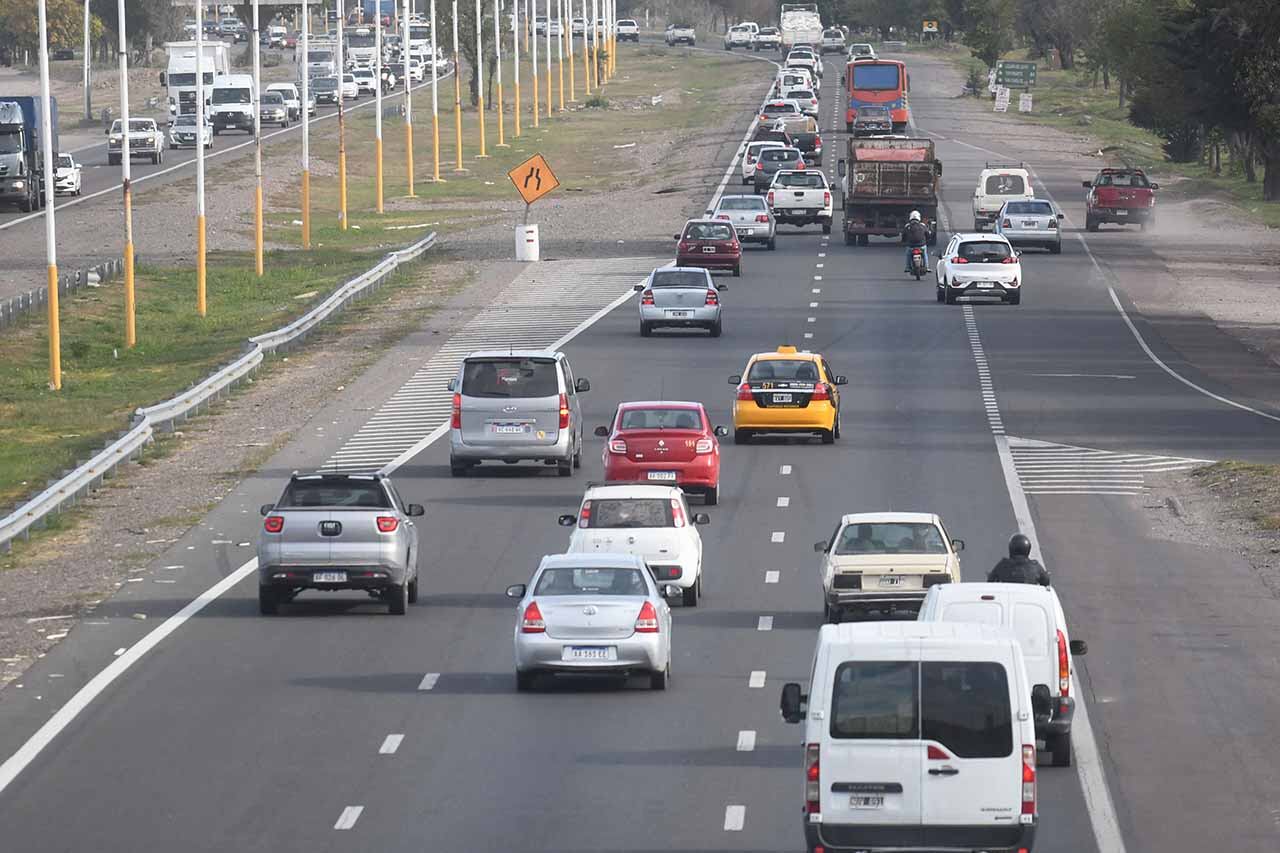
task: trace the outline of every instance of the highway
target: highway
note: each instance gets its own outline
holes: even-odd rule
[[[578,325],[563,349],[593,389],[582,398],[588,428],[605,423],[619,401],[660,398],[704,401],[716,423],[729,424],[731,385],[750,353],[788,343],[820,351],[850,380],[843,397],[843,437],[833,446],[784,439],[723,448],[724,483],[704,536],[706,599],[696,610],[675,609],[673,683],[663,694],[605,681],[516,694],[510,642],[515,611],[502,592],[568,541],[555,516],[576,509],[585,482],[599,478],[601,439],[590,439],[582,470],[572,480],[522,468],[484,468],[464,480],[449,477],[447,441],[426,441],[440,421],[423,418],[418,446],[402,455],[393,476],[406,500],[423,503],[423,599],[402,619],[354,596],[305,595],[278,618],[259,618],[250,566],[259,504],[274,499],[288,469],[323,465],[360,425],[338,401],[315,416],[345,433],[299,438],[242,485],[161,561],[184,566],[173,586],[127,589],[98,609],[102,624],[78,629],[0,700],[0,758],[0,803],[6,851],[386,851],[773,851],[802,849],[799,731],[780,722],[776,706],[783,681],[806,681],[822,606],[813,542],[828,536],[843,512],[933,510],[964,541],[963,578],[982,579],[1018,526],[1032,524],[1077,637],[1091,645],[1076,672],[1096,748],[1078,730],[1075,768],[1040,767],[1040,827],[1035,850],[1056,853],[1274,849],[1277,778],[1275,602],[1241,562],[1198,545],[1154,540],[1140,491],[1126,495],[1095,469],[1063,468],[1072,488],[1048,489],[1034,465],[1014,466],[1048,443],[1166,459],[1275,458],[1276,417],[1194,371],[1136,315],[1128,326],[1108,291],[1142,270],[1143,251],[1137,232],[1080,236],[1079,177],[1035,161],[1037,180],[1069,213],[1062,256],[1027,252],[1023,305],[937,305],[932,281],[905,277],[896,241],[846,248],[838,231],[781,229],[777,252],[748,249],[741,279],[726,277],[724,337],[674,333],[641,339],[625,283],[668,259],[608,259],[615,309]],[[948,224],[967,228],[973,175],[996,155],[1025,159],[990,139],[967,139],[938,65],[913,67],[915,129],[938,140]],[[227,588],[148,649],[141,638],[225,577]],[[842,96],[837,60],[829,60],[823,95],[823,130]],[[55,710],[88,684],[84,710],[46,727]],[[732,147],[707,168],[737,190]],[[827,140],[824,170],[833,176],[844,122]],[[770,77],[770,65],[744,61],[742,73]],[[590,262],[578,262],[566,275],[590,278]],[[119,677],[90,681],[111,665]]]

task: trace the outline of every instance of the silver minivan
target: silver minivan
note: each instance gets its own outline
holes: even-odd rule
[[[526,460],[557,466],[559,476],[570,476],[574,468],[580,467],[583,442],[582,417],[578,395],[591,389],[586,378],[575,379],[564,353],[545,350],[510,349],[474,352],[464,359],[457,377],[447,386],[453,392],[450,439],[450,464],[452,476],[463,476],[470,468],[488,459],[512,464]]]

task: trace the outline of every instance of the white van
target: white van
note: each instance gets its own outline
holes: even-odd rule
[[[1036,736],[1044,741],[1054,766],[1071,766],[1071,728],[1076,699],[1071,695],[1073,656],[1087,653],[1087,646],[1083,641],[1071,640],[1060,601],[1052,588],[1029,584],[993,583],[960,583],[932,587],[927,594],[918,617],[923,622],[970,622],[1002,626],[1011,630],[1020,642],[1030,685]]]
[[[878,622],[821,626],[807,696],[795,682],[782,687],[781,712],[785,721],[804,724],[804,833],[808,851],[982,851],[1001,853],[1032,850],[1038,820],[1035,739],[1027,677],[1019,641],[1007,628],[968,623],[924,622]]]
[[[981,172],[973,194],[972,205],[975,231],[981,232],[987,225],[993,224],[1003,204],[1011,200],[1031,200],[1035,198],[1030,174],[1023,164],[1003,165],[987,163]]]

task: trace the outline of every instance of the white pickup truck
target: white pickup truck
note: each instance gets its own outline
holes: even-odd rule
[[[154,164],[162,163],[165,144],[164,135],[153,118],[132,118],[129,120],[128,137],[130,159],[137,157],[149,157]],[[108,161],[110,165],[119,165],[122,159],[124,130],[122,121],[116,118],[108,132]]]
[[[783,170],[776,173],[765,197],[778,224],[804,225],[816,223],[821,224],[824,235],[831,233],[833,217],[833,204],[831,188],[825,175],[819,170]]]

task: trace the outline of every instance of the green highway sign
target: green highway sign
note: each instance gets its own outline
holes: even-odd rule
[[[1034,85],[1036,81],[1037,67],[1035,63],[1025,62],[999,61],[996,66],[996,80],[997,84],[1013,88],[1028,88]]]

